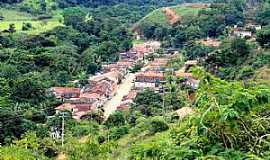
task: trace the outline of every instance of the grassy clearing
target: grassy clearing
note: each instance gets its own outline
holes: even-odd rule
[[[4,21],[23,21],[32,20],[34,17],[30,14],[24,12],[20,12],[13,10],[4,9],[0,9],[0,16],[1,14],[4,18]]]
[[[53,18],[44,20],[37,20],[36,17],[35,17],[30,14],[24,12],[20,12],[13,10],[4,9],[0,9],[0,16],[1,14],[4,18],[4,20],[2,21],[0,21],[0,31],[6,30],[8,29],[10,24],[15,24],[16,31],[30,34],[38,34],[52,29],[55,27],[64,25],[62,23],[62,19],[61,15],[59,11],[54,14]],[[22,31],[22,27],[23,23],[31,23],[33,28],[27,31]]]
[[[169,21],[166,16],[162,10],[163,9],[159,9],[155,10],[148,15],[144,18],[143,18],[141,22],[148,22],[162,25],[166,25],[169,24]]]
[[[171,9],[175,11],[177,15],[181,17],[182,16],[194,15],[198,15],[198,13],[201,9],[199,8],[185,7],[179,5],[179,6],[172,7]]]

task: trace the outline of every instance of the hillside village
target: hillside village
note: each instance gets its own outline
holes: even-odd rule
[[[89,84],[88,84],[82,88],[54,87],[50,88],[50,93],[54,94],[57,98],[62,99],[64,103],[55,108],[57,112],[66,110],[71,111],[74,119],[79,120],[83,119],[84,116],[91,112],[99,109],[104,110],[103,105],[112,99],[117,94],[119,85],[122,83],[129,74],[135,74],[134,78],[132,82],[132,87],[128,94],[122,97],[122,101],[117,108],[119,110],[127,110],[130,104],[135,99],[137,94],[147,88],[153,89],[160,92],[166,80],[165,73],[168,62],[175,57],[179,53],[175,52],[161,55],[157,58],[155,58],[151,61],[145,59],[145,57],[156,52],[160,49],[160,42],[150,41],[142,44],[134,45],[130,51],[124,53],[120,53],[120,60],[111,64],[102,66],[102,70],[96,75],[89,77]],[[185,84],[190,86],[195,89],[198,89],[199,81],[193,78],[192,73],[188,72],[190,67],[197,65],[197,60],[186,62],[183,69],[175,72],[174,75],[186,79]],[[130,73],[130,69],[140,61],[144,61],[145,64],[141,70],[136,73]]]
[[[110,160],[219,160],[259,160],[269,159],[270,129],[270,7],[269,1],[247,0],[192,1],[174,0],[121,0],[99,1],[59,0],[52,1],[18,0],[0,0],[0,160]]]

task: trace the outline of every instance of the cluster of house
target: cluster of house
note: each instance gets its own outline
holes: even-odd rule
[[[136,73],[134,83],[133,89],[127,94],[129,95],[124,96],[121,103],[117,108],[119,110],[127,110],[136,97],[138,93],[146,88],[150,88],[155,90],[159,89],[159,88],[164,80],[165,82],[165,77],[163,69],[169,61],[170,57],[164,57],[160,58],[156,58],[146,66],[145,66],[141,72]]]
[[[130,91],[128,95],[127,95],[122,99],[122,103],[118,106],[118,110],[127,110],[136,97],[138,93],[147,88],[149,88],[159,92],[163,90],[163,86],[166,81],[166,79],[164,69],[167,65],[170,59],[174,58],[175,55],[167,55],[164,57],[160,58],[156,58],[145,67],[142,71],[137,73],[135,78],[133,90]],[[190,71],[190,68],[198,64],[198,60],[193,60],[191,61],[187,61],[182,69],[173,73],[175,76],[183,79],[183,84],[195,90],[198,89],[200,81],[195,78]]]
[[[250,23],[247,24],[243,27],[238,27],[236,24],[232,30],[232,35],[235,36],[243,38],[251,38],[255,36],[255,32],[262,29],[261,25],[254,24]]]
[[[102,71],[98,74],[89,78],[89,83],[82,88],[57,87],[50,88],[50,93],[54,94],[56,98],[63,99],[63,104],[55,108],[57,112],[64,110],[69,110],[72,114],[73,118],[79,120],[89,113],[101,107],[110,99],[115,95],[117,91],[118,85],[124,79],[130,68],[131,68],[135,65],[137,61],[142,59],[146,55],[154,52],[160,47],[160,43],[153,41],[154,42],[149,42],[142,44],[136,45],[129,51],[124,53],[120,53],[120,59],[118,62],[102,66]],[[128,101],[132,99],[135,92],[132,92],[131,95],[126,96],[124,101]]]

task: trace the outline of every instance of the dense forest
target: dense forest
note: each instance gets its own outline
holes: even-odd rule
[[[84,160],[89,159],[162,159],[166,160],[185,159],[240,159],[269,159],[270,103],[270,2],[266,0],[216,0],[212,1],[156,0],[6,0],[0,0],[0,159],[7,160],[62,159]],[[79,122],[72,118],[72,113],[67,111],[56,113],[55,108],[64,102],[48,92],[50,87],[73,87],[82,88],[88,84],[88,78],[101,73],[103,64],[116,63],[119,59],[119,53],[128,52],[135,45],[149,40],[161,41],[161,48],[158,52],[146,57],[147,61],[163,55],[168,49],[178,51],[179,59],[171,59],[165,71],[166,79],[162,93],[149,89],[139,92],[127,111],[116,111],[105,120],[101,109],[93,112]],[[175,76],[170,70],[177,71],[188,60],[197,60],[199,64],[189,70],[199,82],[199,87],[195,89],[183,85],[183,79]],[[162,22],[162,17],[167,16],[159,9],[170,8],[180,11],[181,15],[175,23]],[[62,134],[63,118],[65,119],[65,141],[51,138],[51,128],[59,128]],[[207,2],[207,7],[189,8],[188,14],[182,14],[183,5],[191,2]],[[184,116],[179,115],[176,111],[187,108],[192,108],[192,112]],[[219,45],[210,45],[203,43],[210,39]],[[144,64],[140,62],[132,70],[140,70]],[[240,30],[245,34],[251,33],[242,37]],[[141,40],[137,40],[135,35],[139,35]],[[260,25],[260,29],[255,28]]]

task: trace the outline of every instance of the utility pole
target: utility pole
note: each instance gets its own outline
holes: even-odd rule
[[[64,117],[64,113],[62,113],[62,130],[61,139],[62,147],[64,147],[64,124],[65,126]]]

